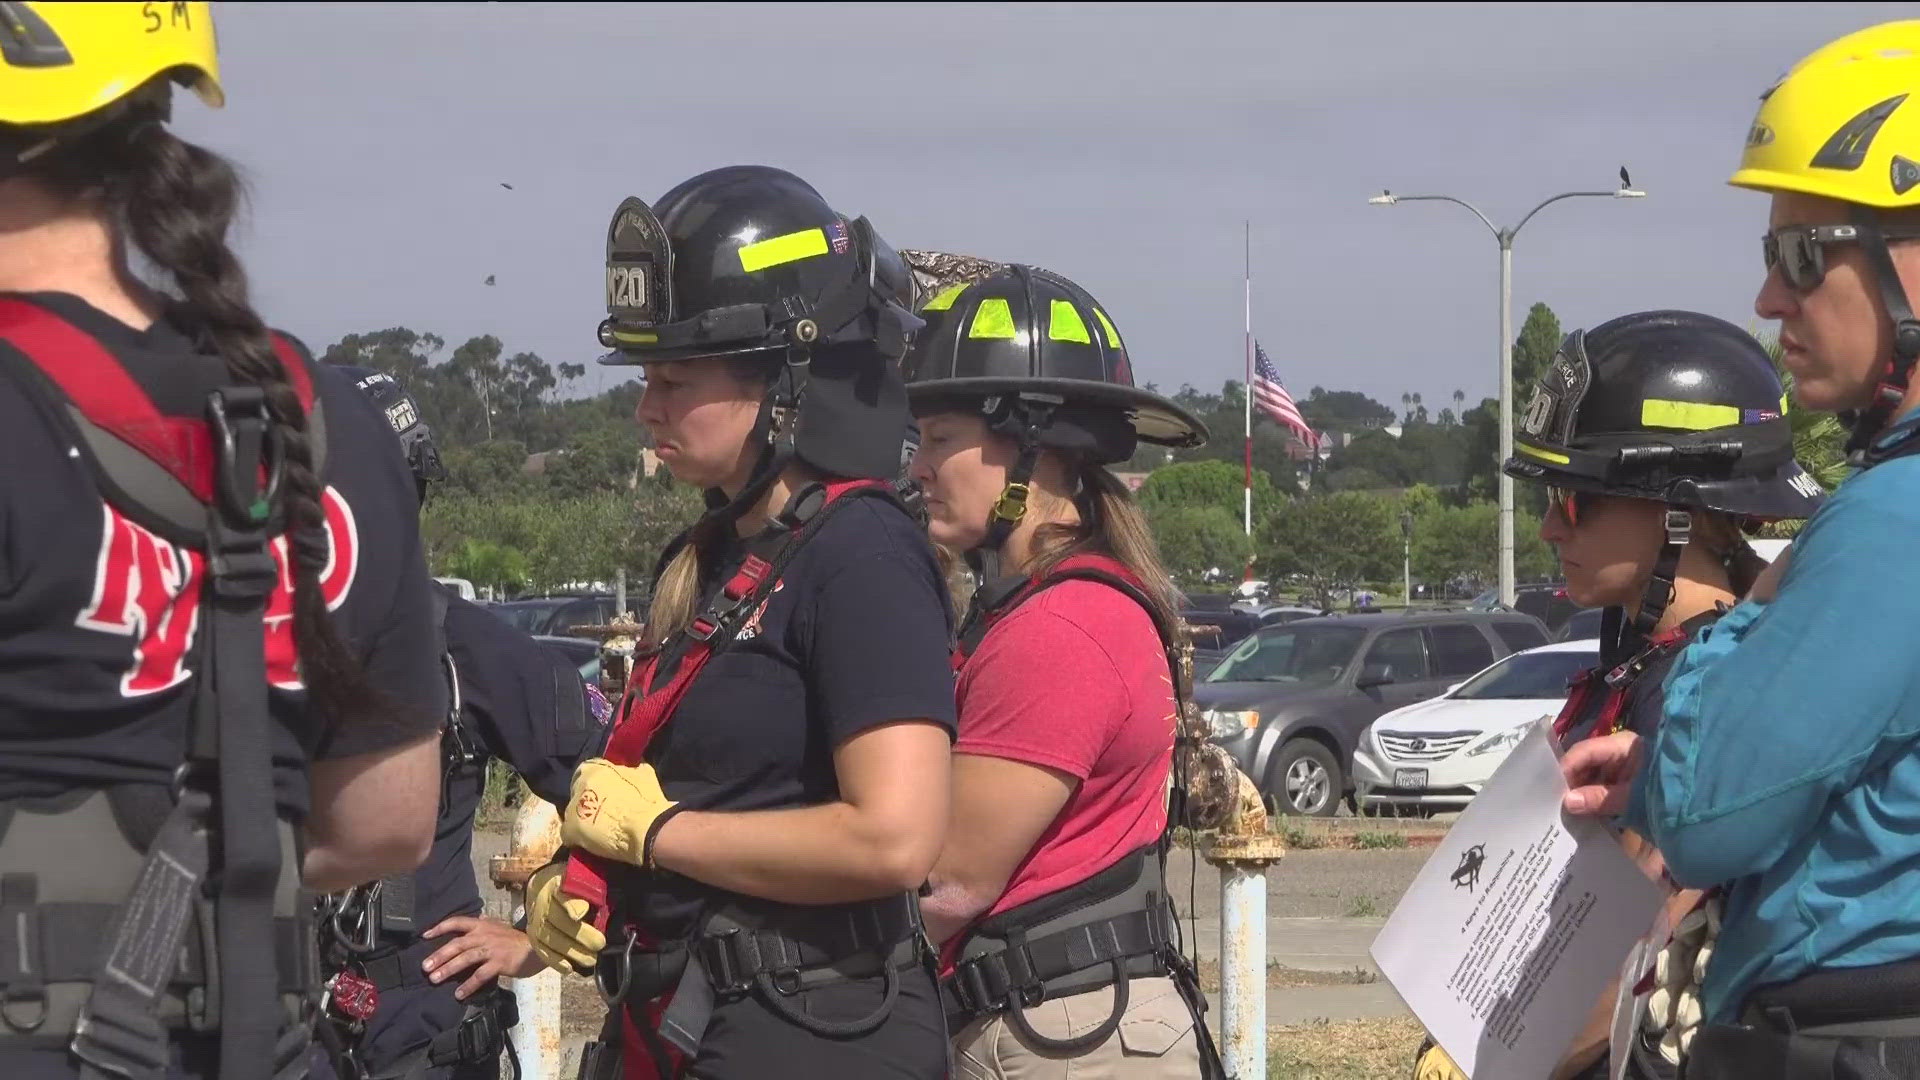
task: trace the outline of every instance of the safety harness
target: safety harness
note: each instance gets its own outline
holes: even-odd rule
[[[21,297],[0,297],[0,367],[71,441],[111,507],[186,552],[188,588],[200,590],[189,745],[169,792],[136,785],[10,805],[0,856],[0,992],[6,1003],[0,1044],[66,1046],[80,1060],[82,1078],[159,1076],[168,1065],[170,1031],[219,1032],[221,1076],[304,1076],[308,1034],[301,1021],[317,968],[299,894],[294,830],[275,813],[264,624],[279,569],[269,544],[284,530],[283,446],[260,387],[227,384],[209,394],[204,419],[165,415],[118,356],[59,315]],[[274,347],[309,422],[317,472],[325,461],[324,419],[303,354],[276,334]]]
[[[515,996],[492,985],[470,999],[460,1022],[389,1065],[370,1067],[361,1060],[361,1050],[384,993],[430,985],[421,962],[443,943],[418,937],[423,928],[416,917],[417,890],[414,874],[392,875],[319,900],[318,911],[321,969],[327,974],[316,1032],[341,1080],[415,1080],[444,1065],[495,1063],[504,1050],[517,1078],[521,1067],[509,1031],[519,1023]],[[446,639],[447,593],[438,586],[430,593],[442,644],[442,665],[448,689],[449,710],[441,728],[442,789],[435,835],[445,835],[453,825],[453,786],[483,771],[489,754],[464,721],[461,679]],[[585,701],[560,704],[560,716],[584,715]]]
[[[753,994],[782,1018],[822,1037],[850,1038],[877,1030],[891,1014],[901,971],[929,961],[915,896],[905,893],[878,901],[828,906],[788,905],[731,895],[711,905],[690,939],[659,941],[631,920],[608,934],[610,947],[599,956],[595,974],[603,997],[614,1010],[607,1029],[583,1054],[581,1080],[676,1078],[696,1054],[716,1003]],[[736,633],[767,601],[791,561],[833,514],[860,497],[896,501],[895,487],[884,481],[864,479],[811,484],[790,499],[773,526],[749,542],[746,559],[705,602],[685,632],[639,665],[620,704],[603,757],[619,765],[640,765],[651,739],[670,723],[681,700],[709,662],[732,646]],[[870,1016],[846,1023],[809,1016],[793,998],[818,986],[876,976],[884,980],[884,999]],[[567,852],[563,892],[591,902],[593,924],[604,931],[619,903],[609,888],[616,867],[583,851]],[[647,1051],[644,1061],[621,1053],[622,1042]]]
[[[1175,825],[1185,819],[1184,728],[1177,726],[1174,775],[1166,824],[1159,838],[1083,881],[986,919],[962,933],[951,974],[940,982],[952,1030],[983,1017],[1001,1014],[1028,1044],[1050,1054],[1081,1056],[1100,1046],[1117,1031],[1128,1006],[1131,978],[1171,977],[1190,1011],[1201,1053],[1204,1077],[1224,1077],[1225,1071],[1204,1020],[1206,1005],[1194,966],[1183,952],[1177,916],[1166,885],[1165,864]],[[1178,705],[1184,705],[1187,689],[1178,628],[1162,619],[1135,573],[1111,556],[1088,553],[1065,557],[1042,575],[985,583],[977,593],[952,658],[956,672],[963,668],[990,630],[1022,604],[1055,585],[1074,580],[1094,581],[1115,589],[1141,606],[1152,618],[1167,655]],[[1112,1011],[1098,1028],[1061,1041],[1037,1034],[1023,1013],[1044,1001],[1114,986]]]

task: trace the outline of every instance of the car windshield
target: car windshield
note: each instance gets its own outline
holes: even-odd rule
[[[494,605],[488,609],[515,628],[531,635],[544,634],[553,615],[566,601],[556,600],[552,601],[518,601]]]
[[[1457,700],[1561,699],[1567,696],[1570,682],[1575,675],[1598,664],[1598,651],[1556,651],[1514,654],[1495,664],[1464,684],[1450,696]]]
[[[1290,627],[1260,631],[1239,643],[1203,680],[1209,683],[1244,681],[1320,685],[1337,681],[1348,667],[1365,634],[1362,628],[1336,626]]]

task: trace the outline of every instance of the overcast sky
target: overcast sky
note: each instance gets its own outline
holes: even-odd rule
[[[1380,190],[1458,195],[1509,225],[1541,198],[1570,189],[1611,190],[1624,163],[1646,200],[1567,199],[1537,216],[1515,245],[1515,332],[1533,300],[1548,301],[1569,328],[1644,309],[1681,306],[1752,324],[1765,197],[1725,186],[1762,90],[1800,55],[1849,30],[1913,14],[1912,3],[1161,5],[240,4],[216,4],[228,107],[216,113],[185,97],[175,109],[182,131],[237,158],[252,183],[253,213],[242,243],[266,314],[319,349],[346,333],[403,325],[457,342],[484,332],[557,363],[597,357],[606,223],[623,195],[654,199],[683,178],[730,163],[769,163],[805,176],[843,213],[868,216],[890,243],[1034,262],[1077,279],[1113,314],[1141,379],[1213,389],[1243,371],[1242,221],[1252,220],[1254,330],[1297,396],[1315,385],[1362,390],[1387,402],[1418,390],[1432,406],[1496,391],[1498,246],[1480,221],[1451,204],[1367,205]],[[627,373],[592,371],[586,389]]]

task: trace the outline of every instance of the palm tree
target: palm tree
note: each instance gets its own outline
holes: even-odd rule
[[[1456,389],[1451,396],[1454,403],[1454,411],[1456,416],[1464,413],[1464,403],[1467,397],[1463,389]]]
[[[1410,422],[1412,414],[1412,407],[1413,395],[1407,392],[1403,392],[1401,398],[1403,405],[1403,414],[1406,421]]]

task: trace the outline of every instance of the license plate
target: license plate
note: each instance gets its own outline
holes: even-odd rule
[[[1428,769],[1395,769],[1394,787],[1401,789],[1423,789],[1427,786],[1428,776]]]

